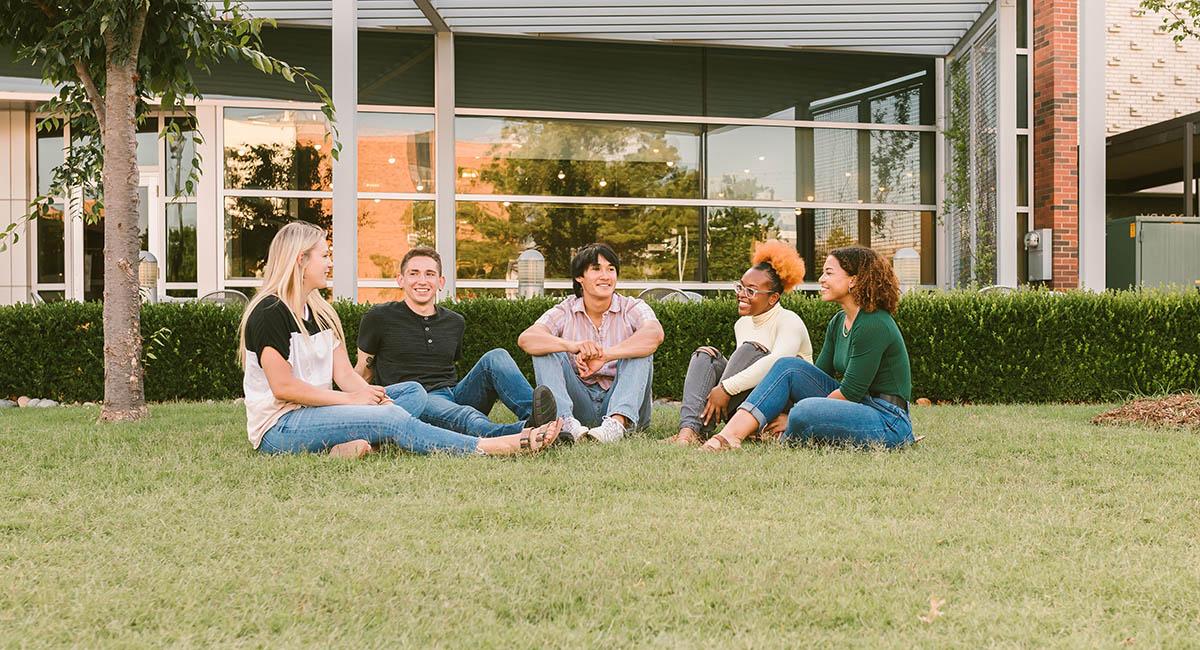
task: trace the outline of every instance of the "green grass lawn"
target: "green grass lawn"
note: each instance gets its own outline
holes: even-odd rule
[[[928,436],[916,449],[892,453],[760,446],[717,456],[657,444],[676,420],[662,409],[650,434],[610,446],[584,445],[520,459],[421,457],[384,453],[356,462],[317,457],[261,457],[249,450],[241,407],[227,403],[155,406],[150,421],[133,425],[98,425],[92,408],[0,410],[0,645],[278,645],[535,647],[548,646],[780,647],[1045,646],[1186,646],[1200,644],[1200,435],[1184,431],[1096,428],[1087,423],[1099,406],[934,407],[915,412],[917,429]],[[945,602],[928,623],[931,596]]]

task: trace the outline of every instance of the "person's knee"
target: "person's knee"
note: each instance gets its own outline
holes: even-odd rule
[[[819,400],[824,398],[805,398],[796,403],[789,412],[787,429],[790,434],[795,435],[803,436],[809,433],[817,415],[817,410],[820,404]]]
[[[511,365],[515,366],[515,361],[507,349],[501,348],[495,348],[487,352],[481,357],[480,362],[494,367],[506,365]]]
[[[762,354],[769,354],[769,349],[763,344],[756,341],[745,341],[735,352],[745,351],[745,353]]]

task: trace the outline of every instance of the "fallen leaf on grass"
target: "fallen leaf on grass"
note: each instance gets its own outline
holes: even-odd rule
[[[939,599],[935,596],[931,594],[928,613],[918,616],[919,620],[927,624],[931,623],[937,618],[942,616],[941,608],[945,603],[945,599]]]

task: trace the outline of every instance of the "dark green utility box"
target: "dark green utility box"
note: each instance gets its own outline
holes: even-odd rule
[[[1164,216],[1138,216],[1111,220],[1107,225],[1106,248],[1106,284],[1109,289],[1125,289],[1137,287],[1192,289],[1200,278],[1200,218],[1191,218]]]

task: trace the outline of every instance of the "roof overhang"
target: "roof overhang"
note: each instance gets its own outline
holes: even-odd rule
[[[427,32],[444,27],[455,34],[637,42],[701,46],[734,46],[797,50],[847,51],[938,56],[946,56],[988,7],[990,2],[951,0],[755,0],[746,3],[727,0],[357,0],[359,28]],[[251,0],[245,3],[253,16],[273,18],[281,24],[327,26],[332,23],[332,0]],[[222,0],[209,0],[219,8]]]
[[[1185,130],[1188,123],[1194,124],[1192,141],[1193,161],[1192,178],[1200,177],[1200,111],[1108,137],[1106,144],[1106,177],[1108,194],[1125,194],[1183,181],[1185,169]]]

